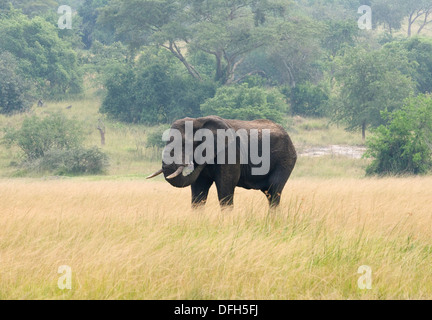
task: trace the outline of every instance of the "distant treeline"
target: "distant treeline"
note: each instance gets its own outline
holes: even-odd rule
[[[295,115],[318,117],[325,116],[344,123],[348,129],[362,129],[364,135],[368,127],[375,128],[387,122],[381,112],[401,109],[406,98],[432,91],[432,41],[428,33],[432,20],[432,4],[428,1],[376,0],[372,1],[312,0],[303,1],[257,0],[210,1],[134,0],[129,1],[111,0],[60,1],[73,8],[72,29],[61,29],[57,26],[59,1],[0,0],[0,72],[8,76],[0,78],[0,112],[8,114],[29,109],[39,98],[60,99],[81,94],[84,89],[84,78],[101,88],[104,98],[101,111],[114,119],[126,122],[153,124],[169,123],[180,117],[213,114],[244,119],[267,118],[285,124],[286,116]],[[371,6],[373,30],[360,30],[358,8],[365,4]]]

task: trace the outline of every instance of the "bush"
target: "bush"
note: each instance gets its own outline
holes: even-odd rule
[[[36,116],[28,117],[24,120],[20,129],[11,129],[7,130],[3,140],[8,146],[17,146],[23,151],[26,158],[23,164],[26,169],[31,171],[44,172],[48,171],[60,175],[69,174],[73,175],[88,174],[99,174],[104,172],[108,165],[108,157],[99,149],[95,147],[91,148],[84,148],[82,145],[84,138],[83,132],[80,124],[76,120],[67,119],[62,113],[54,113],[44,118],[40,118]]]
[[[164,132],[168,129],[169,129],[169,126],[165,125],[164,125],[157,127],[148,133],[146,144],[147,147],[151,147],[164,148],[166,143],[162,140],[162,136]]]
[[[388,113],[384,115],[390,122],[386,125],[379,126],[374,132],[376,134],[367,141],[368,150],[365,156],[373,159],[372,163],[367,167],[367,175],[373,175],[425,174],[432,168],[432,95],[419,95],[418,97],[409,99],[405,107],[390,114]]]
[[[241,85],[220,87],[217,91],[215,97],[208,99],[205,103],[201,105],[201,110],[204,115],[216,115],[225,118],[232,118],[242,120],[267,119],[272,120],[279,123],[283,123],[283,116],[287,113],[288,107],[282,94],[278,91],[274,89],[268,89],[256,87],[249,88],[246,83]]]
[[[32,160],[44,157],[47,152],[53,150],[66,150],[79,147],[83,141],[84,137],[80,126],[76,121],[68,119],[61,113],[54,113],[44,118],[33,116],[25,118],[20,129],[6,129],[6,133],[4,137],[4,142],[9,146],[14,145],[18,146],[24,153],[28,160]]]
[[[89,149],[83,148],[76,148],[68,150],[51,150],[46,153],[45,156],[35,161],[28,163],[27,167],[34,171],[44,172],[47,171],[52,172],[57,175],[71,175],[94,174],[100,174],[105,172],[109,164],[107,155],[98,148],[94,147]]]

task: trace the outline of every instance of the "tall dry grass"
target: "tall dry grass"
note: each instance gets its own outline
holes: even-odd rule
[[[162,182],[131,181],[35,180],[0,180],[0,299],[399,299],[432,299],[432,177],[395,179],[340,179],[318,180],[307,178],[292,179],[284,190],[282,204],[278,210],[269,213],[265,197],[259,192],[237,189],[234,210],[220,211],[213,188],[206,208],[197,212],[190,209],[188,189],[175,189]],[[372,268],[372,290],[360,290],[356,284],[360,276],[357,271],[362,264]],[[56,284],[61,274],[56,273],[62,264],[72,268],[72,290],[60,290]]]

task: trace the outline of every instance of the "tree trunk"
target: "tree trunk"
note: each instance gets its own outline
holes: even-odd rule
[[[409,17],[408,26],[408,37],[411,37],[412,31],[412,25],[414,21],[412,21],[412,14],[413,16],[412,12]]]
[[[218,82],[224,82],[224,71],[222,65],[222,53],[218,52],[215,54],[216,60],[216,69],[215,80]]]
[[[105,146],[105,133],[104,131],[99,129],[101,137],[101,145],[104,146]]]
[[[171,41],[170,40],[169,45],[170,46],[162,45],[161,46],[169,50],[186,68],[188,72],[191,76],[197,80],[201,81],[202,79],[201,75],[199,73],[194,67],[194,66],[189,63],[186,59],[181,52],[181,49],[177,46],[175,42]]]
[[[432,22],[432,21],[428,21],[429,14],[430,14],[428,10],[425,14],[425,17],[423,22],[419,28],[417,34],[419,35],[423,29],[426,25]]]
[[[365,119],[362,123],[362,138],[363,142],[365,142],[366,136],[366,122]]]
[[[100,133],[101,137],[101,145],[104,146],[105,146],[105,135],[106,131],[105,126],[102,120],[100,119],[99,118],[99,122],[97,128],[97,129]]]

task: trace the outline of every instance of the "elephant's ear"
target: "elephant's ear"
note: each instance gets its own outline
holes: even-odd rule
[[[206,116],[208,117],[204,117],[195,119],[194,124],[194,129],[208,129],[212,131],[216,134],[216,131],[219,129],[229,130],[231,127],[226,121],[226,120],[220,117],[216,116]]]
[[[236,136],[236,133],[229,123],[224,119],[217,116],[207,116],[209,117],[198,118],[196,124],[196,128],[194,122],[194,129],[205,129],[209,130],[213,133],[214,143],[214,152],[215,158],[222,157],[221,153],[225,154],[225,163],[237,163],[238,161],[239,142]],[[223,135],[224,132],[227,135]]]

